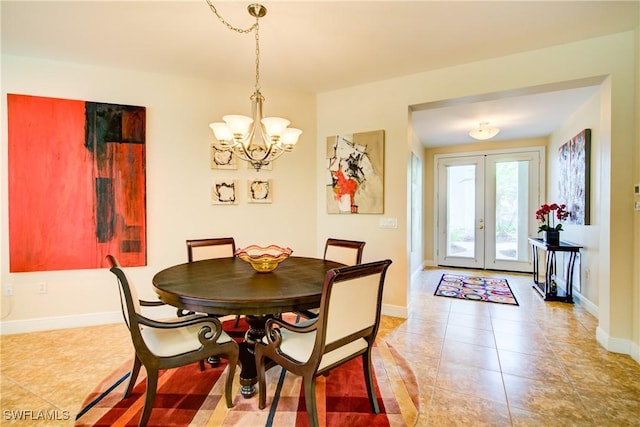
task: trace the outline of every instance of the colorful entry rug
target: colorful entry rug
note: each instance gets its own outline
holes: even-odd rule
[[[207,363],[205,371],[201,372],[197,364],[161,372],[155,402],[148,426],[240,426],[244,427],[273,426],[308,426],[301,378],[285,371],[277,366],[267,371],[267,408],[259,410],[257,394],[248,400],[241,395],[237,368],[234,384],[234,408],[227,408],[223,394],[227,363],[224,359],[218,367],[212,368]],[[404,358],[393,347],[379,339],[374,348],[373,361],[380,414],[372,414],[368,400],[362,372],[361,358],[357,358],[331,371],[328,376],[317,376],[316,391],[317,404],[320,426],[413,426],[417,422],[419,402],[418,386],[414,374]],[[99,385],[86,399],[76,421],[76,426],[137,426],[141,413],[145,394],[144,368],[131,395],[125,399],[121,399],[128,379],[129,363],[115,371]]]
[[[506,279],[475,276],[468,276],[453,274],[443,274],[437,287],[434,295],[469,300],[484,301],[504,304],[519,305],[515,297],[510,288]]]

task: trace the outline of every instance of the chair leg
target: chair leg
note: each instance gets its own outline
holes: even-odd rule
[[[123,398],[128,397],[135,385],[141,366],[141,362],[137,355],[135,355],[134,358],[132,367],[130,373],[129,381],[126,389],[125,390]]]
[[[256,367],[258,384],[259,404],[259,409],[264,409],[266,406],[266,386],[265,373],[264,358],[262,354],[261,348],[261,344],[257,343],[254,352],[255,350]]]
[[[232,352],[231,350],[227,355],[228,357],[228,371],[227,378],[225,384],[225,396],[227,407],[229,408],[233,407],[233,401],[232,394],[233,382],[236,368],[238,361],[239,356],[237,347],[234,347]]]
[[[375,389],[371,359],[371,345],[367,350],[362,356],[362,360],[365,382],[367,389],[368,396],[371,407],[374,413],[377,414],[380,412],[376,394]]]
[[[303,381],[305,397],[305,401],[309,424],[312,427],[318,427],[319,425],[317,409],[316,401],[315,386],[315,376],[312,374],[303,377]]]
[[[234,324],[234,327],[238,328],[239,324],[241,317],[242,316],[238,315],[237,314],[236,319]]]
[[[154,402],[155,398],[158,379],[158,371],[155,369],[147,369],[147,375],[145,403],[144,404],[143,410],[139,424],[139,426],[146,426],[150,417]]]
[[[199,369],[201,372],[205,370],[204,360],[200,360],[199,363]]]

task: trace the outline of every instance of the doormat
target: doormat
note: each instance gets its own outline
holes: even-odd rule
[[[510,288],[506,279],[487,277],[458,275],[454,274],[443,274],[437,287],[434,295],[469,300],[482,301],[505,304],[515,305],[519,305],[515,297]]]

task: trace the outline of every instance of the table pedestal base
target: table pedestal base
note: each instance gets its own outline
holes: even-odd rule
[[[246,320],[250,327],[246,333],[244,341],[239,344],[239,360],[241,364],[240,377],[241,388],[240,393],[245,398],[251,398],[256,392],[255,385],[257,382],[257,370],[255,362],[255,357],[254,348],[256,343],[262,340],[265,335],[265,324],[268,319],[273,317],[273,315],[257,316],[247,315]]]

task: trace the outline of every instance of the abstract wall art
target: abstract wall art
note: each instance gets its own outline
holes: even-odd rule
[[[142,107],[12,94],[8,94],[9,244],[10,272],[21,272],[102,268],[106,254],[114,254],[123,266],[146,266],[146,206],[145,135],[146,109]]]
[[[565,203],[570,214],[567,220],[568,223],[580,225],[590,225],[590,165],[591,129],[585,129],[578,134],[559,148],[559,168],[560,172],[559,187],[559,199],[561,203]]]
[[[238,184],[237,180],[229,179],[214,179],[212,183],[211,198],[213,204],[224,205],[234,205],[238,203],[237,192]]]
[[[369,214],[383,214],[384,204],[384,130],[374,131],[333,136],[327,138],[326,200],[328,213]]]
[[[237,158],[233,155],[231,150],[227,150],[221,149],[212,144],[211,143],[210,152],[210,167],[213,169],[237,169]]]
[[[247,182],[247,193],[249,203],[272,203],[272,195],[273,189],[272,180],[268,179],[252,179]]]

